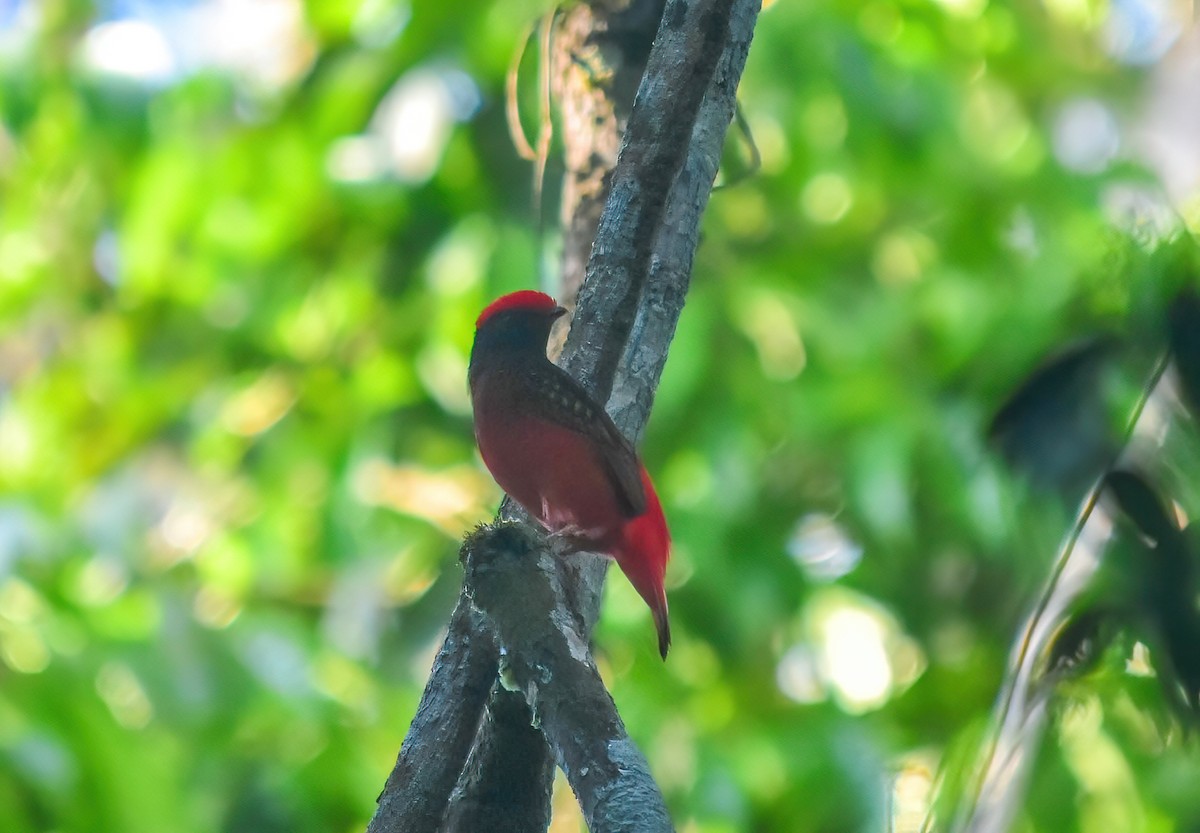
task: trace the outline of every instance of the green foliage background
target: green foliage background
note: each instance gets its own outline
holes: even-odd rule
[[[529,0],[341,0],[303,5],[304,67],[280,85],[208,68],[156,87],[96,72],[81,58],[97,7],[73,0],[49,0],[27,45],[0,51],[0,820],[4,831],[361,831],[417,703],[460,581],[456,543],[500,498],[474,454],[464,374],[474,315],[498,293],[537,284],[543,256],[535,232],[528,165],[515,156],[504,125],[504,71],[527,23],[547,9]],[[1003,679],[1008,646],[1066,526],[1067,510],[1023,497],[984,445],[986,423],[1007,392],[1050,350],[1101,328],[1124,333],[1150,353],[1160,341],[1161,299],[1178,278],[1115,230],[1103,208],[1114,185],[1151,182],[1127,162],[1080,174],[1057,160],[1050,131],[1063,104],[1092,96],[1132,114],[1146,78],[1104,55],[1101,3],[777,2],[761,16],[740,101],[762,155],[762,170],[714,194],[689,298],[644,445],[677,541],[669,588],[676,644],[665,666],[656,658],[648,613],[618,576],[611,582],[596,649],[619,708],[661,782],[681,831],[912,831],[938,765],[963,768]],[[1200,823],[1200,761],[1171,728],[1153,684],[1114,667],[1063,699],[1020,828],[1041,831],[1194,831]],[[474,84],[428,178],[338,176],[339,142],[364,133],[392,84],[426,72]],[[881,632],[892,680],[875,703],[848,700],[822,664],[823,630],[834,610],[855,610]],[[862,551],[858,567],[831,584],[791,555],[814,523]],[[580,829],[566,797],[555,830]],[[745,149],[731,138],[729,170],[745,165]]]

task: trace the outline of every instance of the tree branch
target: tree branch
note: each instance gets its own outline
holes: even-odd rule
[[[650,414],[653,398],[667,359],[667,347],[671,343],[690,283],[695,253],[698,247],[701,220],[712,192],[726,135],[736,107],[736,92],[747,57],[761,0],[736,0],[730,17],[728,39],[695,120],[685,162],[672,187],[651,256],[649,274],[608,403],[608,409],[618,426],[635,440],[639,439]]]
[[[628,123],[609,194],[600,222],[561,365],[582,382],[597,399],[608,402],[620,358],[629,338],[649,274],[653,250],[676,179],[687,157],[700,106],[726,47],[734,0],[708,0],[701,2],[671,0],[667,4]]]
[[[699,222],[714,181],[726,130],[732,119],[736,89],[747,55],[759,4],[756,0],[720,0],[686,11],[694,25],[690,31],[684,18],[669,19],[674,4],[669,4],[629,124],[562,363],[567,370],[597,389],[619,394],[608,402],[622,429],[636,438],[644,428],[686,293],[699,232]],[[598,559],[551,557],[542,547],[537,561],[559,607],[549,616],[528,608],[530,576],[513,583],[514,593],[525,587],[520,611],[478,603],[488,613],[507,652],[510,684],[523,691],[582,807],[591,830],[670,830],[670,820],[644,758],[629,738],[586,652],[579,651],[596,620],[606,562]],[[560,639],[546,631],[525,642],[510,616],[546,626],[557,621]],[[563,599],[581,599],[582,622],[561,607]],[[681,54],[707,66],[685,66],[661,55]],[[613,325],[623,310],[633,310],[626,331]],[[710,41],[715,31],[725,43],[720,52]],[[467,583],[478,588],[479,576]]]
[[[638,128],[638,104],[630,118],[625,144],[661,139],[686,156],[661,211],[650,205],[645,217],[620,215],[612,199],[607,203],[594,249],[610,252],[600,258],[618,269],[622,264],[646,270],[638,276],[629,275],[624,281],[589,264],[589,278],[579,304],[596,312],[574,316],[561,365],[588,386],[592,374],[616,363],[613,380],[588,389],[595,393],[608,389],[607,408],[622,431],[636,442],[644,431],[689,285],[701,219],[714,183],[726,133],[736,105],[736,91],[747,57],[761,0],[724,0],[730,14],[724,48],[701,56],[707,59],[720,56],[707,73],[708,88],[694,116],[679,119],[683,127],[669,131],[671,118],[656,119]],[[579,610],[589,632],[598,617],[607,559],[577,559],[560,567],[581,574],[567,585],[581,601]],[[640,189],[646,180],[640,165],[659,165],[666,151],[636,150],[630,162],[624,149],[613,179],[613,192]],[[650,223],[655,215],[653,247],[647,256],[617,255],[615,249],[639,223]],[[671,113],[677,105],[668,85],[650,82],[638,91],[638,100],[647,102],[641,109]],[[629,331],[620,342],[606,326],[632,295],[636,310]],[[676,75],[692,79],[684,67],[671,68]],[[589,357],[592,353],[611,354],[607,360]],[[647,66],[646,78],[659,67],[653,63]]]
[[[622,9],[605,2],[583,2],[563,12],[556,26],[549,69],[562,120],[565,170],[562,189],[561,216],[563,255],[557,299],[573,311],[609,190],[620,144],[666,0],[634,0]],[[504,823],[549,815],[555,758],[543,740],[540,759],[513,760],[507,753],[504,739],[529,731],[530,712],[522,697],[497,686],[493,689],[470,763],[452,797],[445,831],[472,830],[469,819],[488,820],[489,773],[501,771],[525,776],[508,795]],[[587,633],[596,620],[607,559],[581,552],[560,566],[575,574],[562,583],[585,598],[569,600],[571,609],[585,611]],[[566,330],[553,336],[548,350],[552,358],[560,354]],[[506,499],[499,517],[521,519],[519,508]],[[503,699],[520,699],[521,709],[498,707]],[[594,578],[586,582],[576,574],[582,570]],[[525,829],[534,830],[546,828],[531,821]]]
[[[576,5],[564,13],[554,43],[552,58],[554,92],[561,112],[565,167],[561,207],[561,227],[563,235],[562,271],[557,300],[574,311],[602,213],[610,191],[611,179],[628,119],[667,0],[634,0],[621,10],[601,0]]]
[[[643,756],[629,737],[592,660],[586,639],[573,613],[567,609],[557,565],[563,558],[546,547],[545,538],[524,524],[500,523],[474,536],[468,541],[466,586],[472,588],[472,602],[491,624],[503,649],[501,659],[501,681],[508,690],[520,692],[533,711],[534,724],[540,728],[574,790],[591,833],[656,833],[673,830],[667,810]]]
[[[452,796],[442,830],[446,833],[475,833],[484,829],[492,833],[525,833],[547,829],[550,822],[550,795],[554,772],[553,760],[542,732],[533,725],[533,716],[525,698],[496,684],[492,689],[484,719],[466,767]]]
[[[759,6],[758,0],[671,1],[667,5],[628,126],[562,364],[596,394],[615,394],[610,406],[623,430],[637,438],[644,427],[688,285],[700,218],[711,188]],[[473,536],[463,545],[468,568],[464,588],[502,645],[502,681],[523,695],[578,798],[592,832],[672,830],[669,816],[644,758],[629,738],[588,653],[587,637],[596,619],[604,562],[579,555],[560,557],[549,552],[542,536],[527,525],[500,523]],[[490,741],[504,717],[481,725],[472,767],[492,766],[501,746]],[[413,736],[429,729],[415,720],[375,817],[379,820],[385,806],[411,806],[411,802],[389,797],[407,750],[420,746]],[[454,680],[440,678],[437,665],[421,704],[454,697]],[[372,823],[369,833],[435,828],[409,823],[393,812],[391,825]],[[474,709],[473,703],[458,719],[460,732]]]
[[[465,596],[461,596],[452,616],[446,639],[435,660],[431,675],[394,767],[379,798],[376,811],[368,826],[368,833],[394,833],[398,831],[435,830],[439,828],[450,795],[461,773],[476,735],[485,702],[494,681],[498,652],[490,633],[482,627],[482,617]]]

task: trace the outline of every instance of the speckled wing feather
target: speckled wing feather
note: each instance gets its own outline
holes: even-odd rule
[[[592,439],[613,485],[623,514],[631,518],[641,515],[647,508],[640,468],[635,451],[629,441],[624,437],[603,408],[595,403],[580,384],[562,369],[548,361],[534,366],[521,381],[523,400],[539,402],[544,411],[539,409],[538,416]]]

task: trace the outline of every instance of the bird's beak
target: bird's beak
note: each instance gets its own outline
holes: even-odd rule
[[[569,311],[564,307],[558,306],[550,311],[551,319],[557,319],[567,313]]]

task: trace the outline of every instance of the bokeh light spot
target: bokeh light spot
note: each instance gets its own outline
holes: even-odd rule
[[[821,677],[818,660],[811,648],[806,645],[800,644],[791,646],[785,653],[776,666],[776,683],[782,693],[793,701],[804,704],[822,702],[827,696]]]
[[[174,54],[163,32],[156,26],[145,20],[124,19],[102,23],[87,32],[83,45],[83,60],[95,72],[151,83],[165,83],[177,72],[177,65]]]
[[[837,173],[827,172],[819,174],[810,180],[803,190],[801,197],[801,206],[806,216],[815,223],[826,225],[835,223],[845,216],[853,204],[853,194],[849,183],[845,177]]]
[[[788,381],[799,375],[806,365],[807,357],[795,318],[778,295],[771,293],[749,293],[737,307],[738,323],[755,345],[764,374],[773,379]]]
[[[119,724],[128,729],[140,729],[145,727],[154,716],[153,707],[138,677],[126,664],[118,662],[107,662],[99,670],[95,683],[97,692]]]
[[[810,579],[817,581],[832,581],[852,571],[862,558],[862,547],[851,539],[837,522],[830,516],[819,513],[809,513],[802,517],[795,525],[787,544],[788,553]]]
[[[908,687],[924,671],[925,659],[918,645],[902,631],[894,616],[877,602],[841,588],[831,587],[816,593],[806,606],[807,629],[822,680],[844,710],[850,713],[861,713],[879,708],[894,694]]]
[[[1083,173],[1098,173],[1104,170],[1117,154],[1120,145],[1117,121],[1111,109],[1101,101],[1091,98],[1080,98],[1068,102],[1060,108],[1054,120],[1052,136],[1052,145],[1056,159],[1066,168]]]

